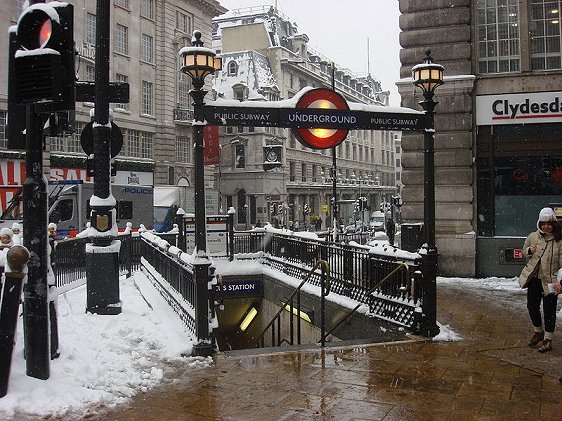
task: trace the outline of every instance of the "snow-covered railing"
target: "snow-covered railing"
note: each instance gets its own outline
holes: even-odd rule
[[[212,287],[210,289],[211,275],[208,282],[197,282],[194,273],[193,256],[186,253],[162,238],[149,232],[143,232],[140,237],[141,270],[146,274],[156,288],[165,299],[191,332],[195,350],[204,343],[212,342],[211,333],[217,325],[217,320],[214,314],[214,307],[210,306]]]
[[[424,301],[424,286],[420,254],[407,252],[382,241],[371,246],[362,246],[352,241],[348,244],[325,241],[307,233],[296,233],[286,230],[262,229],[248,232],[235,232],[235,250],[236,254],[264,252],[263,262],[268,265],[287,274],[301,278],[319,260],[325,260],[330,264],[331,291],[369,305],[370,313],[375,316],[419,331],[423,323],[424,314],[430,314],[425,307],[436,304]],[[372,292],[371,289],[391,273],[391,277]],[[320,277],[313,277],[310,283],[319,287]],[[404,263],[408,266],[408,270],[394,271]]]

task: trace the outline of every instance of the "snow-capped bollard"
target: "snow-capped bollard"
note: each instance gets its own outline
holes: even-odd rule
[[[26,265],[29,259],[29,253],[27,249],[21,245],[11,246],[7,253],[6,259],[4,292],[0,309],[0,398],[7,394],[12,355],[15,341],[15,333],[17,322],[18,311],[24,280],[27,274],[27,270]]]

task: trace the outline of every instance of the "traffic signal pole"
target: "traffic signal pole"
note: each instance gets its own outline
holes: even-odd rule
[[[26,375],[44,380],[48,379],[50,375],[50,351],[49,330],[47,261],[48,249],[47,226],[47,210],[48,204],[46,183],[44,178],[42,158],[43,118],[34,111],[34,105],[27,105],[26,110],[26,177],[23,187],[23,201],[24,205],[23,232],[24,245],[30,253],[27,281],[24,288],[24,343],[26,363]]]
[[[110,177],[111,167],[110,163],[111,155],[111,125],[109,113],[109,64],[110,0],[97,0],[96,15],[95,110],[93,129],[94,171],[94,195],[90,198],[91,216],[91,227],[90,236],[92,243],[87,245],[86,252],[87,276],[87,296],[86,311],[98,314],[121,314],[121,305],[119,291],[119,251],[120,241],[116,240],[117,230],[115,211],[115,199],[112,195]]]

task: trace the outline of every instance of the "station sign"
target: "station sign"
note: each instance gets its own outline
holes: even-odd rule
[[[263,294],[263,287],[261,279],[254,279],[252,280],[225,280],[222,289],[223,298],[261,297]],[[216,293],[220,293],[220,285],[214,285],[214,289]]]
[[[243,105],[230,106],[221,106],[219,100],[203,107],[203,116],[207,124],[219,126],[283,127],[297,129],[297,133],[306,140],[316,141],[320,138],[320,149],[333,140],[328,135],[325,139],[331,140],[322,142],[321,136],[313,136],[321,133],[311,129],[331,129],[333,134],[337,132],[339,137],[349,130],[386,130],[415,131],[424,130],[426,124],[425,113],[402,107],[368,106],[361,104],[348,102],[348,109],[334,96],[334,92],[323,88],[306,91],[298,101],[296,107],[289,108],[286,101],[271,101],[263,104],[269,107],[258,106],[254,103],[248,102]]]
[[[349,115],[349,107],[345,99],[339,94],[332,90],[323,88],[310,90],[302,95],[298,102],[294,111],[287,113],[286,117],[295,137],[305,146],[316,149],[326,149],[334,147],[340,144],[346,138],[350,128],[354,127],[357,121],[357,116]],[[326,128],[316,125],[321,122],[325,122],[334,126],[331,128]],[[332,110],[339,110],[339,114],[334,114]]]

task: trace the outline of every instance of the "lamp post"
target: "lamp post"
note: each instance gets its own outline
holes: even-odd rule
[[[194,111],[193,132],[194,141],[195,201],[195,239],[196,257],[194,265],[195,279],[198,289],[197,304],[198,308],[206,308],[208,304],[208,298],[203,289],[199,287],[208,284],[210,277],[209,269],[211,264],[206,253],[206,220],[204,174],[204,151],[203,130],[205,125],[203,112],[204,100],[207,91],[203,89],[205,77],[222,68],[222,61],[213,50],[204,47],[201,38],[202,32],[195,30],[191,42],[193,47],[183,47],[178,54],[182,57],[181,71],[189,75],[192,80],[193,88],[189,93],[193,100]],[[213,351],[213,345],[210,336],[208,319],[200,317],[196,325],[198,343],[194,345],[194,355],[205,356],[210,355]]]
[[[434,122],[435,106],[439,103],[433,100],[434,92],[437,87],[443,84],[444,70],[443,66],[434,63],[429,48],[422,63],[417,65],[412,68],[413,85],[422,89],[424,100],[419,103],[425,111],[426,125],[424,132],[424,226],[425,252],[422,256],[426,286],[426,294],[424,301],[425,325],[421,327],[424,334],[432,337],[440,333],[436,321],[436,282],[438,253],[435,242],[435,177],[434,154],[434,143],[435,135]]]

